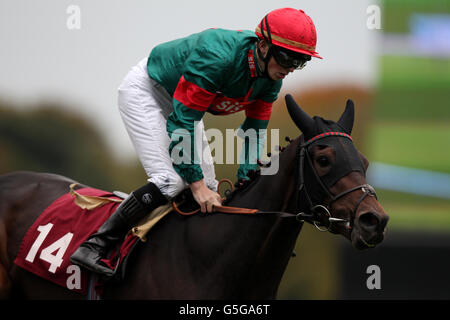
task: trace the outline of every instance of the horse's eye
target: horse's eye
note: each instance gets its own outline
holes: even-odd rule
[[[330,163],[327,157],[323,156],[319,156],[321,157],[318,157],[316,161],[317,161],[317,162],[321,167],[325,167],[329,166]]]

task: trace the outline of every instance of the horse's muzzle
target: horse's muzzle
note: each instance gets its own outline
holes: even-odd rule
[[[352,232],[351,239],[353,244],[355,248],[359,249],[363,249],[370,248],[374,247],[383,241],[389,216],[386,214],[381,214],[373,211],[369,211],[360,214],[355,222],[355,227]]]

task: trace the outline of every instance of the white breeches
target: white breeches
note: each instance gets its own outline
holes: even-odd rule
[[[169,152],[170,139],[167,132],[166,124],[169,114],[173,111],[172,98],[161,85],[149,77],[147,70],[147,57],[131,69],[119,87],[118,92],[118,100],[119,110],[127,131],[150,182],[154,183],[168,199],[172,198],[188,187],[187,183],[177,174],[173,167]],[[218,182],[215,178],[215,173],[210,149],[205,133],[203,120],[197,124],[196,132],[202,132],[203,158],[201,163],[205,184],[211,189],[216,191]]]

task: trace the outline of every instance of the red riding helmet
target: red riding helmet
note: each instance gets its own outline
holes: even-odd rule
[[[265,16],[255,30],[256,35],[260,38],[265,40],[270,44],[290,50],[299,53],[322,59],[315,50],[317,41],[316,30],[313,22],[309,16],[305,14],[303,10],[299,10],[291,8],[280,8],[272,11]]]

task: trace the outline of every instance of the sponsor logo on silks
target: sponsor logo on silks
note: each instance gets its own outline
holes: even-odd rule
[[[255,101],[240,101],[237,99],[222,96],[221,98],[219,95],[214,100],[211,105],[208,111],[209,111],[214,114],[221,114],[223,115],[230,114],[241,111],[241,110],[245,109],[246,106],[254,102]]]
[[[226,113],[228,114],[237,112],[243,109],[245,107],[238,102],[234,101],[235,102],[231,101],[227,100],[229,101],[223,101],[219,104],[215,104],[212,109],[215,111],[218,111],[222,113]]]

